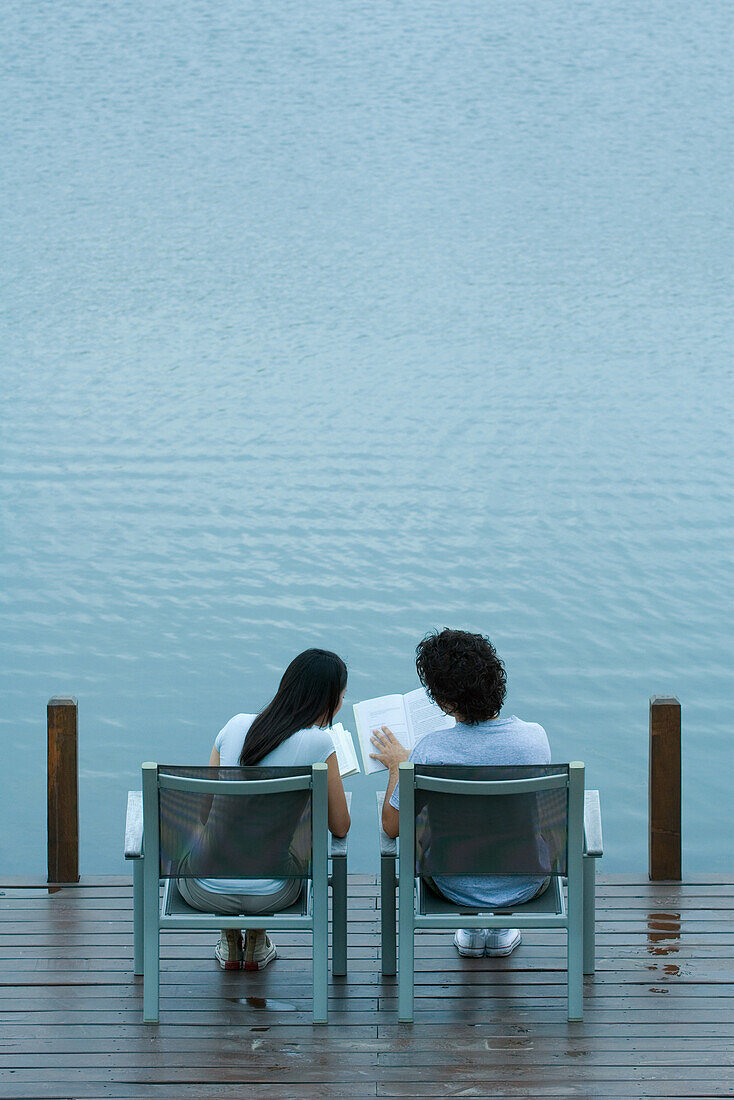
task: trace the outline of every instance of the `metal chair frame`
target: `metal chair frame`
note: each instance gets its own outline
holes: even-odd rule
[[[397,882],[395,870],[399,847],[381,829],[381,814],[384,792],[377,793],[381,846],[381,936],[382,974],[388,975],[396,973],[395,887],[399,884],[398,903],[399,951],[397,960],[399,1021],[412,1021],[414,1012],[414,929],[447,927],[490,928],[507,927],[509,922],[518,927],[554,927],[566,929],[568,954],[567,975],[568,1020],[579,1020],[583,1014],[583,974],[595,972],[595,861],[603,854],[598,791],[584,791],[584,764],[571,762],[567,774],[509,781],[466,781],[416,775],[412,762],[400,763],[400,849],[407,857],[399,860]],[[485,911],[448,903],[441,914],[419,912],[415,857],[415,790],[426,789],[469,797],[476,796],[521,794],[562,787],[568,787],[567,862],[568,902],[559,888],[555,892],[557,903],[549,913],[547,902],[533,913],[533,902],[497,911]]]
[[[299,913],[296,905],[286,912],[267,914],[268,929],[310,931],[313,935],[313,1023],[327,1023],[328,975],[328,886],[333,890],[333,935],[332,968],[334,975],[344,975],[347,969],[346,924],[347,840],[330,837],[328,830],[328,809],[327,764],[312,764],[311,775],[262,780],[210,780],[168,775],[154,763],[142,764],[142,791],[129,791],[126,827],[125,857],[134,861],[134,972],[143,975],[143,1022],[157,1023],[159,1018],[160,931],[168,929],[218,930],[225,928],[262,928],[263,915],[236,915],[199,912],[189,908],[182,914],[180,905],[172,913],[170,885],[161,904],[160,896],[159,844],[160,840],[159,791],[162,787],[202,794],[253,795],[277,794],[285,791],[312,789],[312,842],[310,888]],[[332,860],[332,877],[328,873],[328,859]]]

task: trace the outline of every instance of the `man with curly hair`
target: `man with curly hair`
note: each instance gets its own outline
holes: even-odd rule
[[[373,755],[389,769],[389,783],[383,807],[382,825],[389,837],[399,836],[399,805],[398,768],[401,761],[409,760],[419,764],[505,765],[548,764],[551,758],[547,735],[541,725],[525,722],[515,716],[499,717],[506,693],[506,672],[491,642],[482,635],[447,629],[429,634],[417,645],[416,667],[421,683],[439,708],[456,719],[456,726],[425,735],[409,754],[386,725],[372,733]],[[530,900],[545,890],[549,880],[529,875],[436,876],[429,884],[456,904],[489,909],[510,907]],[[521,943],[520,929],[458,929],[453,940],[460,954],[465,956],[508,955]]]

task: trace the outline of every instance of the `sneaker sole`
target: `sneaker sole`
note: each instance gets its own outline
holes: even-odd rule
[[[268,953],[263,960],[248,962],[243,962],[242,969],[251,972],[264,969],[270,963],[277,958],[277,951],[274,947],[272,953]]]
[[[230,971],[242,969],[242,961],[231,961],[223,960],[217,953],[216,957],[221,969]]]
[[[516,939],[508,946],[503,948],[485,948],[485,954],[489,957],[504,957],[509,955],[521,944],[522,940],[521,935],[518,935]]]
[[[485,953],[484,947],[480,948],[466,948],[458,945],[454,938],[454,946],[461,957],[483,957]]]

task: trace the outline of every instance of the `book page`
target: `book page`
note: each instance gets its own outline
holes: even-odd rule
[[[408,726],[407,726],[402,695],[390,695],[369,700],[355,704],[353,708],[357,727],[358,739],[361,751],[364,771],[367,775],[386,769],[379,761],[370,759],[370,753],[375,752],[371,740],[372,730],[387,725],[396,737],[406,748],[410,749]]]
[[[359,772],[360,768],[355,751],[351,733],[345,729],[341,723],[335,723],[329,730],[335,747],[340,774],[342,778]]]
[[[453,728],[456,724],[456,720],[443,712],[428,696],[424,688],[420,688],[404,695],[404,702],[407,722],[411,730],[412,738],[412,747],[420,741],[423,736],[437,730]]]

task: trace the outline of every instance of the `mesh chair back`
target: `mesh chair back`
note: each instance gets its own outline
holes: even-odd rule
[[[160,765],[158,769],[159,783],[164,775],[187,779],[241,781],[242,793],[225,794],[159,788],[160,853],[160,877],[278,878],[307,877],[311,874],[312,828],[312,792],[311,788],[267,793],[247,793],[247,780],[268,780],[311,776],[311,768],[253,767],[189,767]]]
[[[446,793],[419,788],[422,777],[467,781],[502,781],[535,779],[558,775],[568,780],[568,765],[482,766],[440,765],[415,765],[415,824],[416,870],[420,876],[471,874],[565,875],[567,866],[568,786],[528,793],[512,794],[470,794]]]

